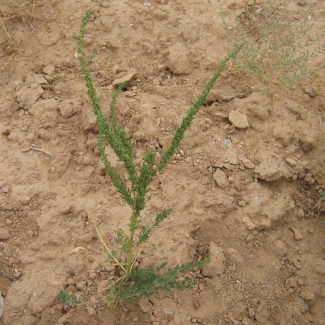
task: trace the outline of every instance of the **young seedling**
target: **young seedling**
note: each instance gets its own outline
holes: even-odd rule
[[[72,306],[78,305],[87,301],[89,299],[85,296],[80,297],[75,294],[70,293],[64,290],[61,290],[59,294],[59,299],[62,304]]]
[[[79,39],[79,58],[82,73],[86,82],[88,96],[97,119],[99,133],[98,137],[99,153],[113,184],[132,211],[128,225],[128,233],[119,228],[116,232],[117,242],[119,246],[120,254],[107,246],[94,219],[93,213],[89,210],[89,215],[95,227],[98,237],[104,248],[109,260],[125,274],[121,277],[110,282],[109,293],[106,299],[106,303],[116,303],[120,301],[136,300],[145,297],[149,297],[157,290],[165,290],[169,291],[174,288],[181,290],[193,286],[195,282],[178,279],[178,275],[193,270],[200,269],[209,262],[209,258],[199,262],[177,265],[173,268],[167,267],[166,261],[154,269],[135,269],[134,265],[140,253],[140,246],[150,238],[155,230],[166,217],[171,213],[173,209],[165,209],[156,216],[152,224],[144,225],[141,219],[141,211],[145,208],[148,186],[156,175],[163,170],[179,146],[185,132],[190,126],[200,107],[206,103],[207,96],[229,60],[235,57],[244,44],[237,46],[221,63],[219,68],[189,111],[176,131],[171,143],[154,167],[156,156],[156,151],[148,151],[142,158],[143,162],[138,171],[134,161],[134,157],[132,147],[124,129],[119,126],[115,107],[118,95],[125,87],[126,83],[122,83],[115,92],[110,106],[111,112],[110,121],[106,119],[102,112],[100,104],[88,67],[98,51],[94,51],[87,59],[84,52],[84,38],[85,28],[91,16],[91,9],[83,16]],[[121,177],[112,166],[105,152],[105,143],[110,145],[119,159],[125,166],[131,186],[127,186]]]

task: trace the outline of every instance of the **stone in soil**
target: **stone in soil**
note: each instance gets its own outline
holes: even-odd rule
[[[45,67],[44,66],[43,71],[44,73],[51,76],[51,74],[52,76],[55,70],[55,66],[53,65],[49,65]]]
[[[289,158],[284,159],[286,160],[286,162],[292,166],[296,166],[297,165],[297,161],[294,160]]]
[[[10,235],[9,231],[3,228],[0,228],[0,240],[7,240],[10,236]]]
[[[256,228],[255,224],[249,219],[251,218],[245,217],[244,216],[243,221],[249,230],[252,230]]]
[[[151,304],[148,299],[140,299],[138,302],[138,304],[143,313],[149,313],[151,311],[153,306]]]
[[[113,86],[117,87],[120,84],[126,81],[127,82],[128,82],[133,79],[136,75],[136,71],[135,70],[131,70],[130,72],[122,76],[118,75],[116,79],[113,82]]]
[[[251,169],[255,168],[255,166],[249,159],[245,158],[244,158],[242,159],[241,160],[241,161],[246,168]]]
[[[296,227],[291,227],[291,229],[294,234],[295,240],[302,240],[303,238],[302,234],[299,229],[295,228]]]
[[[229,182],[226,175],[222,170],[218,168],[213,175],[214,180],[216,181],[217,185],[223,189],[224,189],[228,188],[229,184]]]
[[[236,128],[243,129],[248,128],[249,126],[248,120],[246,114],[241,113],[238,111],[236,111],[232,110],[229,114],[229,120]]]
[[[18,199],[19,202],[25,205],[26,205],[30,202],[31,198],[28,196],[19,196]]]
[[[281,240],[277,240],[275,243],[275,247],[278,254],[282,257],[283,257],[287,254],[288,250],[286,246]]]
[[[191,64],[189,60],[189,51],[182,45],[176,45],[172,47],[171,46],[169,53],[168,59],[168,63],[167,65],[170,70],[173,73],[177,75],[184,75],[188,74],[192,72],[192,68]]]

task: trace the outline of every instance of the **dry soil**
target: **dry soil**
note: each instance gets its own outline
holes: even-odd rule
[[[90,68],[104,110],[107,114],[115,83],[124,78],[131,80],[118,99],[118,117],[133,145],[138,167],[145,151],[156,148],[160,155],[167,148],[178,125],[226,54],[227,39],[220,16],[221,6],[231,25],[235,15],[245,11],[245,1],[207,0],[110,0],[61,0],[35,1],[34,14],[30,2],[18,7],[22,1],[2,0],[0,6],[1,26],[0,35],[0,289],[5,300],[5,309],[0,324],[13,325],[80,324],[95,325],[142,324],[165,325],[195,324],[236,325],[272,324],[291,325],[325,325],[325,249],[324,206],[318,191],[325,188],[324,158],[325,69],[293,89],[273,85],[270,95],[260,92],[262,81],[239,74],[230,63],[214,88],[207,103],[200,111],[171,162],[150,187],[151,198],[143,215],[143,222],[149,222],[164,208],[173,208],[172,215],[162,223],[139,257],[139,267],[154,267],[165,261],[172,265],[212,256],[211,265],[185,276],[198,282],[193,288],[182,292],[158,292],[149,299],[108,308],[103,301],[107,291],[101,291],[115,272],[114,266],[101,264],[105,257],[88,216],[90,207],[107,243],[114,247],[115,230],[127,223],[130,211],[115,190],[101,163],[97,147],[97,127],[77,59],[77,39],[82,17],[89,8],[93,8],[93,15],[86,32],[86,51],[100,50]],[[316,0],[311,13],[311,21],[315,23],[311,36],[325,30],[325,1]],[[63,306],[57,296],[61,289],[89,298],[86,302],[75,306]],[[109,158],[125,178],[125,171],[108,148]],[[304,1],[291,1],[290,9],[303,8]]]

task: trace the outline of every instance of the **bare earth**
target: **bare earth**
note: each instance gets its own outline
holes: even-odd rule
[[[230,24],[244,9],[244,1],[208,0],[110,0],[63,0],[36,1],[35,17],[18,6],[18,1],[1,0],[0,15],[10,37],[0,27],[0,239],[0,289],[5,300],[5,309],[0,324],[14,325],[79,324],[101,325],[131,324],[176,325],[184,324],[229,325],[277,324],[288,325],[325,325],[325,247],[324,206],[317,191],[325,187],[324,159],[325,69],[294,89],[274,85],[270,97],[260,92],[261,81],[241,75],[229,64],[214,88],[207,105],[203,107],[187,132],[178,153],[150,187],[151,199],[143,215],[143,221],[148,223],[164,208],[173,208],[173,212],[144,247],[139,259],[140,267],[154,267],[167,260],[170,266],[211,256],[212,262],[201,271],[190,273],[185,278],[198,281],[192,289],[181,292],[158,292],[148,300],[109,307],[102,300],[108,292],[104,290],[115,271],[114,266],[101,264],[105,257],[88,216],[88,208],[92,210],[107,242],[114,248],[115,229],[126,226],[130,212],[115,190],[100,160],[96,141],[97,128],[77,59],[77,38],[82,17],[91,6],[94,14],[86,30],[86,51],[100,50],[90,68],[104,110],[107,114],[115,83],[127,76],[130,80],[117,105],[119,118],[133,144],[138,166],[144,151],[156,148],[160,154],[167,148],[175,130],[226,54],[227,40],[220,17],[221,6]],[[311,20],[315,25],[311,35],[325,30],[325,1],[316,1]],[[57,297],[61,288],[88,297],[86,302],[74,307],[62,305]],[[234,126],[238,112],[248,119],[248,128],[239,128]],[[125,171],[108,148],[113,165],[124,175]],[[291,8],[298,9],[300,1],[292,1]]]

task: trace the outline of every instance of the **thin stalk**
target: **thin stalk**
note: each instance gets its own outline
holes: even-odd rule
[[[131,231],[131,236],[128,245],[127,257],[126,272],[127,275],[131,273],[131,269],[132,255],[133,238],[134,234],[134,230]]]
[[[93,214],[91,210],[89,208],[89,214],[93,223],[98,237],[105,249],[111,256],[113,256],[112,252],[108,247],[103,239],[99,230],[95,222]],[[118,266],[124,271],[126,272],[126,270],[124,266],[118,261],[116,257],[113,257],[113,259]]]
[[[126,271],[126,275],[130,274],[132,269],[132,254],[134,242],[134,238],[135,230],[137,229],[136,225],[138,216],[139,213],[136,210],[136,202],[137,200],[135,196],[134,198],[134,202],[131,219],[131,222],[129,226],[130,234],[129,239],[127,245],[127,253]]]
[[[132,272],[133,267],[139,256],[142,250],[143,249],[140,249],[137,254],[132,263],[130,271],[131,270]]]
[[[103,288],[98,291],[99,292],[101,292],[111,288],[116,285],[116,284],[122,280],[127,276],[125,275],[121,277],[116,280],[112,283],[111,283],[106,287]]]
[[[32,15],[34,19],[35,17],[35,2],[37,1],[33,0],[32,3]]]
[[[12,43],[13,41],[13,40],[9,33],[8,32],[4,24],[2,19],[0,17],[0,21],[3,29],[8,37],[8,38]]]

